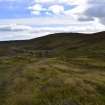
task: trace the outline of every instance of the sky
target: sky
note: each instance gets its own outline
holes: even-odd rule
[[[67,32],[86,33],[93,33],[103,31],[105,31],[105,0],[0,0],[0,41],[13,40],[19,40],[30,39],[43,36],[52,33]]]

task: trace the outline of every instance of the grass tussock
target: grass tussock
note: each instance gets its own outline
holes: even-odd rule
[[[105,41],[105,35],[100,35],[104,33],[101,33],[90,36],[91,35],[85,35],[79,34],[71,36],[66,35],[57,35],[53,36],[53,35],[33,40],[29,41],[17,42],[5,42],[0,44],[0,105],[105,105],[105,45],[104,47]]]

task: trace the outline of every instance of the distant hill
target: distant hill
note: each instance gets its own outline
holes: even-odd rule
[[[38,38],[30,40],[18,41],[10,41],[0,42],[0,105],[105,105],[105,32],[98,32],[100,33],[91,34],[69,33],[59,33],[53,34]]]
[[[0,42],[0,49],[1,47],[0,53],[1,57],[3,55],[9,55],[9,54],[13,55],[24,52],[24,50],[26,54],[27,53],[31,52],[35,54],[34,52],[38,52],[37,51],[41,53],[46,52],[50,53],[53,56],[63,56],[82,55],[80,56],[85,55],[89,56],[90,54],[91,53],[92,53],[94,57],[95,55],[93,54],[100,53],[100,55],[104,54],[105,48],[105,32],[101,32],[99,33],[91,34],[87,34],[71,33],[61,33],[53,34],[46,36],[30,40],[22,41],[12,41]],[[87,55],[88,53],[89,55]]]

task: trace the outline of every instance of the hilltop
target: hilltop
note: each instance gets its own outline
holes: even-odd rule
[[[1,54],[5,55],[5,54],[9,55],[11,52],[13,56],[14,55],[17,54],[19,50],[21,52],[25,50],[26,50],[26,53],[30,52],[34,52],[32,53],[39,51],[43,53],[45,51],[53,52],[52,53],[52,55],[58,54],[59,56],[61,55],[65,56],[65,53],[70,53],[69,55],[73,52],[74,54],[74,51],[78,53],[79,51],[82,54],[87,53],[87,50],[89,50],[88,53],[91,52],[93,53],[93,50],[97,50],[99,53],[99,51],[104,49],[104,46],[103,46],[105,42],[105,32],[99,32],[101,33],[90,34],[86,34],[70,33],[61,33],[53,34],[38,38],[30,40],[20,41],[12,41],[0,42],[0,47],[1,49],[0,54],[3,55]],[[15,52],[16,50],[16,53]]]
[[[0,105],[105,105],[105,32],[101,32],[93,34],[70,33],[58,33],[45,36],[30,40],[20,41],[10,41],[0,42]]]

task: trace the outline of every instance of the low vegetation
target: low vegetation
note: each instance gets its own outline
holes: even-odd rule
[[[73,33],[69,34],[65,33],[49,35],[44,37],[26,41],[16,41],[4,42],[0,42],[0,105],[105,105],[105,31],[100,33],[90,35],[86,34],[77,34]]]

